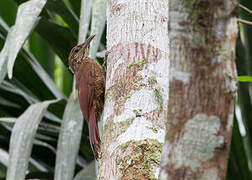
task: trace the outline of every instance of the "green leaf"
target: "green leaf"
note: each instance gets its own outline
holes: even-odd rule
[[[15,123],[17,118],[9,118],[5,117],[7,118],[0,118],[0,122],[14,123]]]
[[[29,1],[24,3],[20,5],[18,9],[16,21],[12,31],[7,35],[11,37],[10,38],[8,50],[8,74],[9,78],[12,78],[12,75],[14,63],[18,53],[22,47],[25,41],[31,32],[38,20],[38,17],[44,6],[46,2],[46,0],[31,0]]]
[[[80,12],[81,4],[81,0],[69,0],[68,2],[70,3],[72,8],[77,16],[80,17]]]
[[[61,16],[64,21],[69,25],[70,29],[73,33],[76,38],[78,34],[78,27],[79,22],[78,18],[74,12],[69,8],[68,8],[62,0],[47,0],[47,2],[45,8],[49,10],[50,11],[54,12]]]
[[[29,162],[37,169],[41,171],[48,171],[48,169],[43,165],[34,159],[32,158],[30,158]]]
[[[47,73],[41,66],[35,58],[28,50],[24,49],[21,52],[21,53],[30,64],[37,74],[41,79],[47,86],[55,96],[57,98],[65,98],[65,97],[56,87],[54,83],[51,79],[49,75]],[[12,58],[7,58],[16,52],[11,53],[13,49],[12,46],[15,46],[16,41],[11,38],[14,33],[15,28],[14,30],[12,27],[8,34],[7,39],[5,43],[4,47],[0,55],[0,84],[1,82],[5,76],[7,70],[6,68],[7,64],[6,64],[8,60],[8,66],[10,61],[11,60],[13,64],[11,66],[13,67],[16,57],[16,55],[14,59]],[[11,69],[11,75],[12,73],[12,67]],[[10,72],[10,69],[8,69],[8,72]],[[21,46],[18,48],[21,48],[22,44]],[[19,50],[18,50],[16,54],[17,54]]]
[[[63,75],[62,74],[63,80],[63,92],[68,96],[69,96],[72,90],[73,79],[73,75],[72,74],[69,70],[68,68],[62,67]]]
[[[227,178],[230,179],[241,179],[252,180],[251,172],[250,171],[248,165],[248,159],[245,152],[243,141],[242,137],[239,131],[237,120],[238,119],[234,118],[233,129],[233,133],[232,137],[231,146],[230,157],[231,155],[230,162],[228,168],[228,173]]]
[[[39,100],[29,91],[25,89],[23,89],[19,87],[17,86],[19,85],[15,85],[5,80],[4,80],[2,84],[1,83],[0,88],[9,92],[10,92],[23,96],[26,101],[31,104],[39,102]]]
[[[5,21],[0,17],[0,24],[2,27],[1,26],[1,31],[4,31],[2,32],[7,33],[9,31],[9,27]]]
[[[39,63],[46,71],[53,80],[54,77],[54,73],[55,55],[52,50],[47,41],[40,36],[37,32],[34,32],[30,35],[29,40],[29,49],[31,53],[32,53]]]
[[[11,40],[9,35],[8,37],[7,35],[7,38],[5,42],[4,46],[0,53],[0,85],[1,83],[4,79],[7,72],[7,64],[8,52],[10,41]],[[9,32],[10,34],[12,31],[12,29],[10,29]]]
[[[21,106],[20,105],[13,102],[0,96],[0,105],[11,107],[16,108],[21,108]]]
[[[44,39],[48,41],[49,44],[57,55],[61,58],[62,62],[64,63],[67,68],[68,66],[68,56],[71,49],[75,44],[76,46],[76,39],[71,32],[69,28],[58,25],[55,23],[51,21],[49,21],[44,18],[42,18],[35,29]]]
[[[56,92],[54,93],[56,94],[60,94],[62,93],[58,91],[54,83],[49,83],[53,80],[50,80],[48,75],[42,75],[46,73],[43,69],[38,66],[33,68],[36,70],[37,69],[39,70],[35,72],[32,67],[31,64],[39,64],[37,63],[32,63],[32,61],[33,60],[29,60],[29,56],[25,54],[25,53],[22,49],[21,52],[18,56],[14,70],[15,78],[26,85],[28,89],[38,96],[41,100],[50,99],[54,98],[55,97],[50,90],[51,89]],[[4,61],[5,65],[5,68],[1,68],[0,69],[0,74],[1,74],[0,78],[0,82],[2,81],[7,71],[6,62],[7,61]],[[0,67],[1,67],[1,60],[4,59],[3,54],[1,54],[5,51],[5,47],[2,52],[0,54]],[[44,83],[38,75],[41,71],[42,73],[39,75],[44,78]],[[4,42],[4,38],[0,36],[0,43]],[[48,86],[51,85],[50,89],[45,86]],[[5,46],[9,44],[5,43]],[[36,59],[32,59],[35,61],[36,61]],[[43,91],[40,90],[43,89]]]
[[[13,25],[15,22],[17,10],[17,6],[15,2],[13,1],[9,1],[3,0],[1,1],[0,2],[0,15],[9,26]]]
[[[79,24],[80,22],[79,29],[79,41],[78,39],[79,44],[83,43],[85,41],[88,31],[88,30],[90,19],[91,10],[92,6],[92,1],[94,0],[82,0],[81,3],[81,9],[80,20]]]
[[[95,161],[92,161],[89,165],[82,170],[75,176],[74,180],[84,180],[82,179],[89,180],[96,180],[96,172]]]
[[[4,82],[0,85],[0,88],[6,90],[6,91],[14,93],[20,95],[30,104],[32,104],[40,102],[37,97],[33,94],[20,83],[19,84],[17,81],[15,85],[10,83],[6,81],[2,81]],[[48,111],[46,111],[45,116],[46,117],[51,120],[55,122],[61,122],[61,120],[56,116],[50,112]]]
[[[56,153],[56,149],[51,145],[45,142],[35,139],[34,141],[34,145],[42,146],[47,148],[53,152],[54,153]]]
[[[36,134],[36,139],[43,140],[44,141],[48,141],[55,142],[56,140],[57,139],[46,135],[40,134]]]
[[[56,87],[52,79],[51,78],[38,62],[35,58],[32,53],[25,49],[23,49],[22,54],[25,58],[26,57],[29,63],[33,69],[36,73],[38,75],[48,88],[49,88],[56,98],[66,98],[64,94],[56,88]]]
[[[252,76],[238,76],[237,79],[239,82],[252,82]]]
[[[57,148],[56,164],[55,173],[55,180],[70,180],[73,178],[76,161],[79,149],[81,136],[82,132],[83,121],[82,114],[80,110],[79,103],[77,98],[73,97],[74,92],[73,92],[68,101],[63,117]]]
[[[8,152],[7,152],[4,150],[0,148],[0,163],[7,167],[8,167],[8,162],[9,156]]]
[[[106,18],[106,0],[97,0],[95,1],[94,2],[92,12],[92,18],[91,31],[91,35],[96,34],[96,37],[91,41],[90,48],[90,57],[94,59],[96,58],[96,53],[97,53],[101,38],[105,26]]]
[[[10,154],[7,175],[7,180],[18,180],[16,179],[23,180],[25,177],[26,171],[28,166],[28,162],[31,154],[34,138],[39,124],[49,104],[56,102],[60,100],[52,100],[48,101],[44,101],[44,102],[31,105],[17,120],[12,131],[10,143],[9,154]]]
[[[21,55],[26,59],[31,66],[35,72],[40,78],[48,88],[49,88],[56,98],[65,98],[64,94],[57,89],[52,79],[51,78],[38,62],[34,56],[27,50],[23,48],[21,51]],[[11,35],[13,31],[13,28],[11,28],[8,35],[3,49],[0,54],[0,85],[4,78],[7,71],[7,63],[9,54],[8,54],[10,50],[12,42],[11,41]]]

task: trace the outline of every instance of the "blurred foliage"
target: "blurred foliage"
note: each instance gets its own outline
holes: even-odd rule
[[[252,82],[252,76],[238,76],[237,80],[240,82]]]
[[[0,151],[0,172],[0,179],[6,179],[8,166],[1,160],[5,158],[12,159],[16,156],[26,159],[29,163],[26,178],[36,178],[53,179],[55,175],[55,168],[59,172],[66,170],[59,167],[62,163],[62,158],[58,158],[56,163],[56,155],[68,152],[77,148],[77,157],[74,155],[72,160],[74,164],[68,163],[66,168],[70,171],[62,173],[72,177],[72,170],[75,176],[79,172],[88,172],[86,168],[93,159],[92,151],[89,144],[88,135],[88,128],[86,124],[78,126],[80,132],[67,134],[69,129],[60,126],[62,121],[66,124],[78,116],[82,123],[82,117],[79,113],[79,104],[69,98],[73,87],[73,75],[68,69],[67,63],[70,50],[78,41],[78,35],[81,0],[47,0],[37,23],[23,46],[20,50],[16,59],[13,71],[13,78],[10,79],[6,76],[3,82],[0,82]],[[15,24],[18,7],[29,0],[0,0],[0,50],[2,50],[8,34],[9,28]],[[22,163],[10,163],[12,174],[21,178],[22,173],[27,172],[22,170]],[[43,104],[48,100],[58,99],[50,87],[55,86],[62,95],[63,99],[50,103],[48,108]],[[28,137],[26,150],[19,147],[18,139]],[[103,33],[102,38],[103,43],[98,49],[104,51],[104,40],[105,34],[103,27],[98,30]],[[28,134],[23,136],[33,128],[35,135],[34,139]],[[65,138],[70,138],[71,144],[61,145]],[[15,179],[11,174],[8,169],[8,179]],[[58,141],[62,127],[62,133],[61,142]],[[88,27],[88,35],[91,31],[91,23]],[[48,85],[47,81],[53,81],[54,85],[50,84]],[[57,146],[62,146],[60,152]],[[97,24],[104,24],[104,17],[103,21]],[[93,22],[89,19],[87,19],[88,23]],[[94,26],[92,31],[97,32]],[[67,146],[69,150],[63,151]],[[31,155],[28,153],[32,147]],[[96,39],[98,44],[101,39]],[[79,173],[78,178],[83,176]],[[91,178],[95,179],[94,173]],[[16,121],[21,123],[12,123]],[[15,44],[14,41],[9,43]],[[34,119],[36,114],[39,115]],[[34,128],[38,125],[38,129]],[[68,104],[68,109],[65,105]],[[93,18],[92,15],[88,17]],[[75,157],[77,160],[75,164]],[[71,137],[75,138],[74,141]],[[31,1],[36,2],[36,0]]]
[[[33,104],[37,104],[40,109],[39,103],[56,98],[54,94],[48,87],[39,75],[40,71],[34,69],[31,62],[39,63],[50,79],[54,82],[58,89],[65,97],[69,97],[72,91],[73,76],[68,69],[67,64],[68,55],[72,47],[77,44],[78,38],[79,21],[81,6],[81,0],[48,0],[40,15],[40,19],[32,32],[26,42],[24,48],[21,49],[15,62],[14,71],[14,78],[10,79],[7,76],[0,85],[0,117],[14,117],[16,120],[27,114],[27,109]],[[242,179],[247,180],[252,179],[251,175],[252,161],[252,101],[252,84],[244,81],[250,81],[252,74],[252,26],[244,24],[239,24],[239,33],[237,38],[236,57],[237,72],[240,77],[239,79],[238,94],[236,104],[236,109],[227,175],[227,179],[232,180]],[[52,104],[43,112],[44,116],[39,124],[35,137],[31,155],[29,159],[27,178],[37,178],[52,179],[54,175],[58,140],[63,116],[68,117],[65,110],[68,102],[67,98]],[[75,171],[75,179],[81,179],[90,172],[88,179],[95,179],[94,170],[93,156],[88,139],[88,129],[86,123],[84,123],[81,135],[80,148],[78,153]],[[2,49],[8,33],[8,30],[4,23],[10,27],[15,24],[15,22],[18,6],[28,0],[0,0],[0,49]],[[5,153],[0,153],[0,179],[5,179],[7,172],[7,167],[1,160],[9,156],[9,151],[10,139],[15,128],[14,123],[5,119],[6,122],[0,121],[0,150]],[[103,31],[104,25],[98,21],[93,19],[88,19],[89,24],[88,32],[99,33],[100,38],[94,43],[98,51],[103,51],[106,43],[106,32]],[[239,18],[250,21],[252,21],[252,14],[240,8],[238,12]],[[239,2],[246,7],[252,10],[252,1],[242,0]],[[98,57],[98,61],[102,64],[102,58]],[[95,24],[101,25],[96,29]],[[96,14],[100,9],[95,9]],[[103,22],[105,18],[100,18]],[[100,2],[94,0],[94,3]]]
[[[238,30],[239,30],[236,43],[236,63],[238,78],[238,89],[236,105],[232,139],[231,146],[230,155],[227,174],[227,179],[233,180],[234,179],[248,180],[252,179],[251,171],[252,169],[252,164],[251,160],[252,156],[252,140],[252,89],[252,85],[250,81],[252,74],[252,50],[251,52],[252,44],[252,26],[247,24],[239,23],[238,26]],[[238,18],[243,20],[252,21],[252,14],[242,8],[239,8],[238,13]],[[239,3],[249,9],[252,9],[252,1],[242,0]]]

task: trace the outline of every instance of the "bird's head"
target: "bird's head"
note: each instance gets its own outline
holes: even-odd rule
[[[91,41],[95,36],[96,35],[93,35],[89,37],[83,44],[77,45],[74,47],[72,49],[70,53],[68,58],[69,68],[74,74],[78,69],[81,63],[85,58],[83,58],[88,56],[88,47]]]

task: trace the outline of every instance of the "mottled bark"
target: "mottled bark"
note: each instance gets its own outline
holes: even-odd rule
[[[98,179],[157,179],[158,177],[162,146],[164,142],[165,132],[165,121],[167,113],[168,93],[168,78],[169,72],[168,49],[168,0],[140,0],[136,1],[128,0],[107,0],[107,50],[111,52],[108,56],[107,67],[106,87],[105,104],[103,118],[104,123],[103,130],[102,144],[101,148],[102,152],[99,162],[99,172]]]
[[[237,29],[235,17],[237,4],[235,0],[171,0],[169,6],[169,19],[170,57],[171,64],[169,101],[168,124],[166,139],[162,156],[160,179],[179,180],[187,179],[188,180],[206,179],[213,180],[221,180],[225,179],[226,168],[231,137],[232,130],[233,110],[233,102],[236,89],[236,76],[234,60],[234,54],[236,34]]]

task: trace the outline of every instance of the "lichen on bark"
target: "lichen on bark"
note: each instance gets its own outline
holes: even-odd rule
[[[136,141],[129,141],[119,146],[120,151],[124,152],[128,152],[129,153],[124,153],[122,158],[119,154],[116,159],[116,162],[120,171],[122,175],[121,179],[149,179],[153,180],[158,178],[156,171],[158,169],[161,157],[161,151],[162,143],[152,139],[144,139],[146,140]]]

